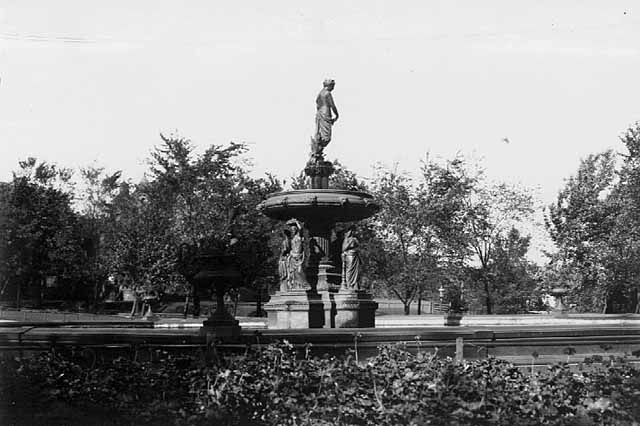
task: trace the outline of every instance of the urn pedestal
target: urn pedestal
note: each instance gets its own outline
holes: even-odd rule
[[[224,303],[224,284],[217,286],[216,295],[217,306],[215,311],[204,321],[200,329],[200,335],[214,335],[217,337],[224,337],[239,336],[241,329],[238,322],[227,310]]]
[[[447,326],[460,326],[461,324],[461,320],[463,317],[463,313],[459,312],[449,312],[445,314],[444,319],[445,317],[444,325]]]
[[[195,282],[200,286],[213,286],[215,292],[216,304],[216,310],[204,321],[200,331],[200,335],[223,337],[236,336],[240,334],[241,328],[238,321],[227,311],[224,301],[224,295],[229,289],[237,284],[241,276],[235,257],[230,255],[199,255],[198,260],[201,265],[201,269],[194,278]]]
[[[204,321],[200,329],[200,335],[214,335],[217,337],[226,337],[237,336],[240,334],[241,328],[239,325],[239,321],[232,318],[219,319],[217,318],[209,318]]]

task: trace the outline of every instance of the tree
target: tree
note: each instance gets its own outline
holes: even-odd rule
[[[121,182],[118,190],[110,204],[102,253],[110,274],[117,278],[117,282],[122,286],[132,289],[137,297],[145,293],[149,294],[156,293],[160,295],[165,292],[179,292],[185,288],[184,280],[176,270],[173,236],[170,232],[170,217],[163,204],[160,192],[144,181],[137,185],[132,185],[127,182]]]
[[[72,194],[68,188],[71,172],[43,162],[39,163],[33,157],[20,162],[20,170],[14,174],[12,184],[3,188],[4,205],[0,239],[4,240],[3,247],[5,254],[3,264],[5,285],[10,285],[15,293],[17,307],[20,308],[23,291],[35,299],[37,305],[41,304],[45,278],[52,276],[68,286],[76,286],[84,266],[84,258],[81,249],[78,219],[72,208]]]
[[[591,311],[598,310],[604,313],[621,312],[640,312],[640,124],[636,123],[622,135],[621,140],[627,152],[620,155],[622,161],[618,164],[616,155],[612,150],[589,156],[581,161],[577,173],[569,179],[559,195],[557,202],[550,206],[546,222],[550,233],[559,251],[552,256],[550,268],[555,274],[570,277],[570,299],[582,310]]]
[[[256,316],[267,315],[262,309],[263,296],[271,284],[279,283],[276,270],[279,253],[277,248],[279,240],[278,225],[268,218],[258,212],[257,207],[270,193],[280,191],[282,187],[279,180],[268,174],[265,178],[252,179],[244,175],[243,180],[240,202],[238,206],[238,213],[233,226],[233,234],[239,242],[235,245],[235,252],[238,258],[242,271],[242,285],[246,288],[254,290],[256,295]]]
[[[188,139],[160,135],[163,143],[152,152],[150,161],[152,184],[156,189],[156,194],[162,197],[170,216],[170,229],[174,236],[176,253],[184,253],[183,247],[188,248],[188,256],[178,256],[177,266],[191,286],[194,303],[194,315],[199,316],[199,296],[194,279],[196,271],[192,264],[198,249],[217,247],[221,248],[232,238],[232,227],[238,213],[240,193],[239,176],[243,171],[232,161],[239,155],[245,152],[246,148],[240,144],[232,144],[225,148],[213,145],[200,156],[196,155],[192,144]],[[186,316],[189,303],[188,294],[184,309]]]
[[[532,310],[538,303],[542,296],[538,293],[540,281],[540,269],[526,258],[531,238],[527,236],[522,236],[519,230],[511,228],[506,235],[500,237],[497,241],[493,251],[492,279],[493,288],[500,291],[494,291],[493,303],[495,314],[520,314]]]
[[[0,182],[0,297],[1,299],[10,284],[10,276],[11,270],[9,260],[9,238],[11,214],[11,206],[10,202],[11,198],[11,184],[3,182]]]
[[[612,198],[618,207],[620,212],[616,220],[615,231],[611,239],[614,248],[615,257],[618,261],[618,275],[625,283],[621,286],[627,289],[632,312],[640,313],[640,122],[636,122],[621,136],[621,141],[626,147],[628,154],[624,155],[624,159],[619,175],[619,182],[612,194]]]
[[[611,279],[613,270],[610,239],[616,228],[616,223],[619,218],[620,205],[610,197],[616,186],[615,156],[611,150],[590,156],[582,160],[576,175],[569,178],[565,186],[558,195],[557,201],[550,206],[545,220],[552,239],[559,250],[552,256],[551,263],[557,269],[571,271],[578,276],[570,293],[570,298],[578,304],[579,309],[588,311],[599,310],[607,313],[610,299],[617,286],[615,279]]]
[[[500,282],[495,279],[496,255],[496,248],[500,247],[501,242],[508,241],[513,228],[517,226],[521,221],[529,219],[533,212],[533,198],[530,192],[513,185],[502,183],[487,183],[479,179],[471,192],[468,193],[465,202],[465,208],[466,214],[464,219],[468,244],[472,253],[470,260],[476,265],[475,277],[481,288],[483,294],[486,313],[491,315],[494,311],[494,295],[499,288]]]
[[[195,257],[199,251],[224,251],[231,244],[242,266],[244,286],[263,285],[273,278],[275,263],[269,242],[274,224],[256,211],[256,206],[268,193],[280,190],[280,183],[271,176],[259,179],[249,178],[247,162],[242,159],[246,149],[245,145],[232,143],[227,146],[210,145],[202,154],[196,154],[194,146],[187,138],[161,136],[162,142],[152,153],[149,164],[148,180],[136,186],[134,190],[121,193],[115,200],[117,221],[124,231],[118,234],[120,268],[146,291],[186,293],[185,316],[192,296],[194,304],[194,315],[199,315],[199,297],[194,279],[197,267]],[[144,218],[144,224],[137,219]],[[176,280],[176,273],[182,276]]]
[[[371,266],[375,272],[375,278],[380,282],[403,303],[405,314],[409,314],[411,304],[415,298],[424,279],[424,274],[423,262],[428,261],[418,251],[423,244],[419,241],[422,237],[429,238],[424,207],[418,198],[414,187],[409,177],[392,170],[380,168],[373,184],[374,196],[381,205],[381,209],[374,221],[375,231],[382,244],[380,255],[373,258],[374,262]]]
[[[84,188],[80,193],[80,222],[82,227],[83,243],[87,259],[86,263],[88,267],[86,273],[88,280],[92,284],[93,292],[92,296],[94,309],[98,303],[105,295],[106,291],[105,287],[111,266],[107,261],[104,244],[109,230],[109,217],[111,213],[112,203],[121,181],[121,172],[119,171],[108,175],[102,167],[91,166],[79,170]]]
[[[464,200],[473,185],[474,179],[465,172],[464,161],[458,157],[441,165],[427,157],[422,166],[422,176],[418,182],[392,170],[381,168],[373,184],[375,198],[383,205],[381,211],[374,220],[376,237],[381,241],[381,248],[372,257],[372,264],[377,280],[402,301],[406,315],[410,313],[410,304],[426,290],[435,293],[435,285],[445,277],[458,280],[465,257],[466,249],[463,243]]]

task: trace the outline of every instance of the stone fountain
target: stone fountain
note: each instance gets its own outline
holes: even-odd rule
[[[351,228],[342,239],[336,232],[336,223],[358,221],[372,216],[379,210],[379,206],[370,194],[363,192],[329,189],[329,178],[334,172],[333,164],[325,160],[323,151],[331,139],[331,127],[339,116],[331,94],[335,83],[327,79],[317,99],[316,130],[311,142],[311,155],[304,172],[309,179],[309,189],[285,191],[272,194],[257,207],[261,212],[271,218],[285,222],[288,228],[283,233],[279,265],[280,277],[280,288],[265,306],[270,328],[333,328],[374,327],[377,304],[360,282],[361,265],[357,250],[358,242]]]

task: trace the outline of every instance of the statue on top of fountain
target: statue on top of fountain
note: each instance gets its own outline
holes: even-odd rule
[[[328,145],[331,140],[333,124],[338,120],[339,116],[338,112],[331,93],[336,85],[334,79],[325,79],[323,83],[323,88],[318,95],[316,99],[316,106],[317,110],[315,120],[315,132],[311,139],[311,157],[312,161],[317,162],[323,161],[323,149]]]

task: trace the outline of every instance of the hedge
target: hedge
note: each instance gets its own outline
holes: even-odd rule
[[[559,425],[636,425],[640,420],[640,371],[623,358],[597,359],[598,364],[586,362],[572,368],[567,363],[550,366],[546,371],[536,372],[493,358],[458,363],[431,353],[411,354],[399,346],[380,347],[379,355],[358,363],[352,353],[341,356],[312,356],[309,347],[297,352],[287,341],[236,354],[219,355],[178,354],[156,351],[152,359],[144,360],[128,357],[98,360],[79,350],[47,352],[31,358],[0,360],[0,398],[4,403],[4,424],[38,422],[42,424],[69,424],[70,419],[98,424],[330,425]],[[62,409],[67,415],[55,414]]]

